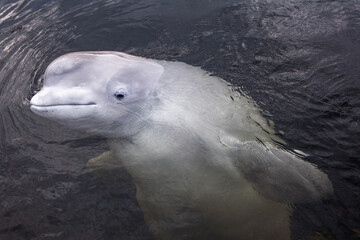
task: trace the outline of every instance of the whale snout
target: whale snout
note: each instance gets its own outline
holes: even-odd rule
[[[93,94],[87,89],[71,89],[63,90],[56,88],[44,88],[33,96],[30,102],[30,105],[33,106],[43,107],[50,106],[73,105],[96,105],[96,101],[92,98]]]

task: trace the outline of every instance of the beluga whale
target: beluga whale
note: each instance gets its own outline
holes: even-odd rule
[[[66,126],[104,136],[108,139],[110,151],[96,158],[96,162],[124,167],[132,177],[136,186],[136,198],[143,211],[145,219],[157,239],[187,239],[284,240],[291,239],[290,222],[293,204],[320,201],[332,194],[332,185],[326,174],[297,154],[284,148],[284,141],[277,136],[272,126],[262,115],[260,109],[251,98],[226,81],[203,70],[183,63],[149,59],[118,52],[78,52],[66,54],[54,60],[45,71],[43,87],[31,100],[31,110],[38,115],[58,122]]]

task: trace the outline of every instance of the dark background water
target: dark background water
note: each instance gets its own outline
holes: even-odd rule
[[[125,171],[103,170],[92,171],[84,167],[87,161],[108,149],[105,139],[73,131],[35,115],[29,110],[29,98],[42,87],[42,75],[47,65],[57,57],[68,52],[88,50],[114,50],[151,58],[182,61],[205,69],[238,86],[255,100],[263,110],[267,118],[274,121],[276,129],[288,143],[288,147],[301,150],[310,155],[305,160],[316,164],[328,175],[334,186],[334,197],[319,204],[297,205],[291,222],[294,239],[308,239],[310,235],[317,235],[321,239],[360,239],[360,27],[360,1],[300,1],[296,0],[256,1],[191,0],[175,1],[168,0],[120,1],[26,0],[22,1],[0,0],[0,239],[153,239],[135,199],[135,189],[130,176]]]

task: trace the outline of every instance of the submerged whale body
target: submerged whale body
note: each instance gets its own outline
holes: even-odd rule
[[[184,63],[152,60],[117,52],[78,52],[61,56],[50,64],[45,73],[44,86],[31,100],[31,110],[38,115],[54,120],[69,127],[99,134],[108,138],[111,151],[112,164],[123,166],[132,176],[137,188],[137,199],[144,213],[144,217],[158,239],[290,239],[290,227],[291,203],[317,201],[331,193],[332,186],[326,175],[314,166],[280,147],[278,143],[282,141],[275,134],[251,99],[223,80],[213,76],[199,68],[190,66]]]

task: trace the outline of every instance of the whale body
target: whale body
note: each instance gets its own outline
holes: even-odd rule
[[[250,98],[225,81],[199,68],[182,63],[147,59],[118,52],[78,52],[64,55],[53,61],[45,72],[43,88],[31,99],[31,110],[38,115],[58,122],[71,128],[80,129],[107,137],[111,151],[112,165],[124,167],[133,177],[137,190],[136,197],[144,213],[145,218],[157,239],[290,239],[290,220],[292,203],[319,201],[332,193],[332,186],[326,174],[300,157],[282,147],[283,141],[277,136],[267,120],[262,117],[261,111]]]

